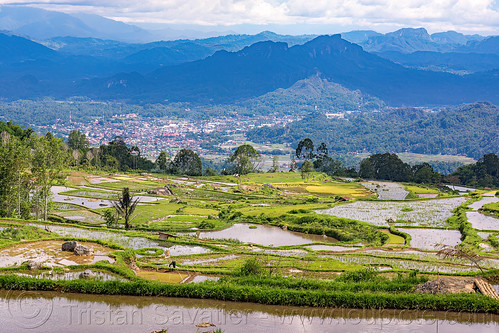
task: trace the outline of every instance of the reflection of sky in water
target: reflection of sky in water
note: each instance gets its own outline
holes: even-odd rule
[[[461,243],[461,233],[457,230],[428,229],[400,228],[396,229],[410,235],[411,237],[410,246],[416,248],[427,250],[438,250],[441,248],[436,244],[441,244],[450,246],[454,246]]]
[[[466,212],[466,216],[468,220],[472,225],[473,228],[483,230],[499,230],[499,219],[492,216],[485,215],[477,212]]]
[[[486,204],[491,203],[499,202],[499,198],[494,196],[484,196],[482,199],[469,205],[469,207],[474,210],[470,212],[466,212],[466,216],[468,220],[472,225],[473,228],[483,230],[499,230],[499,218],[493,217],[495,216],[485,215],[477,212],[478,209],[482,208],[482,206]]]
[[[86,207],[92,209],[105,208],[112,207],[111,200],[101,199],[95,199],[91,198],[79,197],[64,195],[59,193],[71,190],[75,190],[75,188],[64,187],[60,186],[52,186],[52,201],[57,202],[66,203],[70,203]],[[133,196],[139,199],[139,204],[144,203],[154,202],[158,200],[158,197],[140,196]]]
[[[478,210],[479,209],[484,205],[490,203],[499,202],[499,198],[494,196],[485,196],[480,200],[475,202],[467,206],[474,210]]]
[[[96,239],[108,241],[134,249],[147,248],[161,248],[169,250],[171,256],[204,253],[212,252],[211,250],[200,246],[174,245],[169,244],[168,246],[163,244],[162,242],[150,240],[142,237],[129,237],[122,234],[105,231],[99,231],[83,229],[72,227],[67,227],[52,225],[47,225],[32,223],[31,225],[45,229],[45,228],[62,236],[68,236],[78,238]]]
[[[318,235],[312,235],[295,233],[284,230],[278,227],[263,225],[257,225],[237,223],[232,226],[224,230],[208,232],[201,232],[199,236],[201,238],[224,239],[236,239],[245,243],[252,243],[267,246],[275,246],[298,245],[316,242],[336,242],[335,239]],[[253,226],[257,228],[250,229],[249,226]]]
[[[391,218],[412,221],[411,225],[421,225],[426,224],[432,226],[444,226],[446,219],[452,215],[452,210],[467,200],[463,197],[455,198],[415,201],[401,202],[360,201],[351,203],[341,204],[329,209],[317,211],[317,213],[330,215],[364,221],[380,226],[388,226],[387,219]],[[407,208],[412,209],[411,211],[402,211]]]
[[[25,292],[22,296],[25,304],[31,308],[39,307],[38,317],[36,332],[59,333],[77,330],[98,333],[106,333],[149,332],[163,328],[173,332],[188,333],[197,331],[196,324],[203,322],[212,322],[215,326],[201,331],[209,331],[220,329],[225,332],[270,332],[274,333],[331,332],[382,332],[386,333],[413,332],[432,333],[437,331],[442,332],[469,333],[473,322],[473,332],[496,332],[498,316],[483,314],[461,314],[425,311],[398,311],[388,310],[316,309],[281,306],[271,306],[254,304],[204,300],[146,297],[137,297],[85,295],[71,297],[58,295],[53,298],[41,298],[39,293],[33,294],[37,298],[28,298],[30,294]],[[2,329],[8,332],[20,332],[18,319],[22,317],[21,310],[16,307],[7,308],[12,302],[3,301],[7,292],[0,291],[0,311],[14,311],[13,315],[2,318]],[[11,293],[12,299],[17,299],[18,293]],[[29,325],[31,318],[27,318],[22,322]],[[51,292],[46,295],[56,295]]]

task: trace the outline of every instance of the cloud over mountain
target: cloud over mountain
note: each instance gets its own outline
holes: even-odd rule
[[[128,22],[157,22],[173,24],[194,24],[216,26],[225,26],[245,24],[255,24],[259,25],[274,24],[293,24],[329,25],[387,30],[404,26],[426,26],[432,31],[457,30],[469,33],[473,32],[496,34],[499,28],[499,6],[495,0],[467,0],[445,1],[421,0],[354,0],[350,1],[336,0],[215,0],[210,1],[198,0],[145,0],[141,1],[121,0],[100,1],[96,0],[44,0],[40,1],[18,0],[4,0],[1,4],[26,4],[52,10],[68,12],[86,12]]]

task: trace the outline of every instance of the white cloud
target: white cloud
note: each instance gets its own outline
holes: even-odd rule
[[[28,4],[48,9],[70,12],[82,11],[129,22],[157,22],[175,24],[224,25],[251,24],[324,24],[384,30],[407,26],[416,27],[423,26],[431,31],[454,30],[469,32],[477,31],[492,34],[499,34],[499,15],[497,0],[140,0],[62,0],[18,1],[0,0],[0,4]]]

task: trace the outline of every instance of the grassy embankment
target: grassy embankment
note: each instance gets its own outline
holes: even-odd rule
[[[321,307],[336,307],[382,309],[407,309],[450,311],[483,312],[499,314],[499,302],[485,296],[476,294],[416,294],[409,292],[414,286],[414,281],[401,281],[383,282],[370,281],[362,283],[350,281],[331,283],[323,283],[315,281],[302,281],[294,279],[266,279],[257,277],[191,284],[178,285],[154,282],[86,281],[88,280],[56,281],[15,276],[6,276],[0,275],[0,288],[22,290],[44,290],[79,293],[117,295],[184,297],[229,301],[250,302],[275,305],[287,305]]]

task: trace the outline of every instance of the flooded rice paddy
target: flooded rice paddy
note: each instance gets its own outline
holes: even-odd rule
[[[52,200],[55,202],[71,204],[82,206],[86,208],[91,209],[107,208],[112,207],[112,200],[96,198],[80,197],[69,195],[63,194],[63,192],[74,190],[76,190],[76,188],[65,187],[61,186],[52,186]],[[153,202],[164,199],[158,197],[137,195],[133,197],[139,199],[139,204],[144,204]],[[117,191],[115,200],[119,193]],[[86,191],[80,191],[83,193]]]
[[[452,210],[465,202],[467,198],[461,197],[455,198],[418,201],[404,202],[387,202],[365,201],[358,201],[351,203],[341,204],[329,209],[317,211],[317,213],[358,220],[368,222],[378,226],[389,226],[387,219],[408,221],[411,225],[420,226],[446,226],[446,219],[452,216]]]
[[[311,246],[306,246],[306,248],[316,251],[330,251],[337,252],[352,251],[360,249],[360,247],[351,247],[343,246],[325,245],[309,245]]]
[[[485,215],[477,211],[482,208],[484,204],[499,202],[499,198],[494,196],[483,196],[482,199],[471,204],[467,206],[473,209],[465,213],[468,220],[472,225],[473,228],[480,230],[499,230],[499,218],[489,215]]]
[[[374,192],[378,195],[378,199],[396,199],[401,200],[405,199],[409,192],[401,185],[396,183],[386,182],[365,182],[361,184],[370,190]]]
[[[476,191],[478,189],[473,188],[460,186],[452,185],[446,185],[447,187],[451,189],[459,192],[459,194],[466,194],[470,192]]]
[[[219,231],[203,232],[199,232],[199,238],[218,239],[235,239],[245,243],[250,243],[268,246],[284,246],[299,245],[317,242],[328,242],[333,243],[338,241],[334,238],[317,235],[303,234],[280,229],[282,228],[272,226],[251,224],[237,223],[230,227]]]
[[[482,214],[478,212],[470,211],[471,212],[466,212],[466,216],[468,220],[472,225],[473,228],[480,230],[498,230],[499,232],[499,218]]]
[[[35,260],[39,262],[44,266],[51,267],[88,264],[93,264],[99,261],[104,260],[114,264],[115,260],[108,255],[112,250],[99,244],[83,242],[81,244],[91,247],[94,251],[94,255],[89,255],[79,256],[75,255],[71,252],[60,250],[64,241],[59,241],[51,240],[49,241],[40,241],[25,243],[20,243],[4,248],[0,250],[0,267],[4,267],[19,266],[23,263],[29,260]]]
[[[185,266],[194,265],[209,265],[214,263],[232,260],[236,259],[238,257],[235,255],[228,255],[224,256],[220,256],[215,258],[210,258],[190,259],[182,259],[179,263]]]
[[[30,223],[30,225],[39,227],[45,229],[45,228],[62,236],[75,237],[73,238],[96,239],[112,242],[135,250],[143,248],[161,248],[171,256],[207,253],[211,252],[211,250],[200,246],[176,245],[167,244],[161,241],[156,241],[143,237],[133,237],[118,233],[107,231],[91,230],[74,227],[59,226],[53,225],[47,225],[35,223]]]
[[[454,246],[461,243],[461,233],[457,230],[431,229],[423,228],[425,229],[409,228],[397,228],[398,230],[408,234],[412,237],[410,244],[412,247],[425,250],[438,250],[442,247],[440,245]]]
[[[483,205],[491,203],[499,202],[499,197],[498,197],[491,195],[484,195],[480,200],[472,203],[472,204],[468,205],[468,207],[472,208],[473,211],[479,210]]]
[[[471,330],[482,333],[497,332],[499,321],[499,315],[424,311],[315,308],[261,305],[260,304],[177,298],[85,295],[48,292],[32,292],[0,291],[0,311],[10,314],[1,318],[2,328],[5,332],[21,332],[58,333],[74,331],[100,333],[150,332],[163,329],[169,332],[180,333],[209,332],[219,328],[225,333],[242,332],[290,333],[299,332],[374,332],[382,331],[386,333],[398,332],[445,333],[467,333]],[[195,326],[203,322],[208,322],[216,325],[202,330]]]
[[[206,281],[216,281],[220,279],[219,277],[215,276],[200,275],[196,275],[190,280],[186,282],[189,283],[200,283]]]
[[[366,266],[373,266],[375,265],[388,266],[394,269],[411,270],[418,270],[424,272],[428,272],[435,273],[439,272],[450,273],[457,273],[478,271],[479,269],[468,264],[438,261],[431,262],[406,259],[402,259],[395,257],[380,257],[356,255],[338,254],[329,255],[321,257],[334,259],[344,263],[355,264]]]
[[[13,275],[28,277],[39,279],[60,280],[75,280],[80,278],[80,274],[84,271],[79,271],[65,272],[61,273],[52,271],[44,271],[40,273],[9,273]],[[98,271],[90,271],[95,275],[92,279],[104,281],[127,281],[127,280],[118,276],[114,275],[110,273]]]

